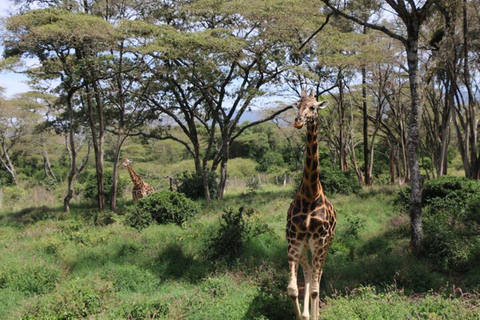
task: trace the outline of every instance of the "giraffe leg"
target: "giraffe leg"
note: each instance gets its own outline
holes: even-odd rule
[[[326,253],[326,249],[322,246],[314,248],[316,246],[313,244],[311,244],[311,248],[313,255],[311,281],[311,288],[310,293],[311,291],[312,313],[312,320],[318,320],[319,316],[319,303],[320,285],[320,281],[323,271],[323,267]]]
[[[293,245],[296,244],[293,240],[288,247],[288,259],[290,275],[289,284],[287,288],[287,294],[291,297],[294,308],[296,319],[301,320],[300,311],[300,307],[298,299],[298,293],[297,276],[299,257],[302,250],[303,245]]]
[[[305,291],[304,298],[302,318],[302,319],[306,320],[310,319],[310,312],[309,308],[310,298],[311,274],[311,268],[308,259],[308,254],[306,249],[304,249],[301,254],[299,262],[302,267],[304,276],[305,288],[304,293]]]
[[[320,287],[319,285],[320,281],[323,271],[321,270],[316,270],[313,272],[312,281],[311,295],[312,297],[312,320],[318,320],[319,318],[319,299]]]

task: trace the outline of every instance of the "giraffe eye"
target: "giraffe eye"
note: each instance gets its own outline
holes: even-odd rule
[[[311,106],[310,109],[311,110],[313,111],[315,108],[315,106]]]

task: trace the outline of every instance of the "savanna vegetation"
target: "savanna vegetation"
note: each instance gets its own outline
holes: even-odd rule
[[[303,89],[313,89],[316,98],[329,100],[331,106],[319,112],[320,181],[338,213],[338,226],[321,281],[321,319],[480,319],[480,162],[478,132],[480,61],[479,2],[467,0],[378,1],[216,0],[90,0],[86,1],[14,0],[11,15],[3,20],[1,71],[24,73],[32,90],[13,96],[0,95],[0,319],[294,319],[294,313],[286,291],[288,279],[285,233],[286,213],[302,174],[306,132],[293,128],[295,113],[291,106]],[[127,171],[118,166],[122,157],[128,156],[136,173],[157,191],[132,205],[132,183]]]

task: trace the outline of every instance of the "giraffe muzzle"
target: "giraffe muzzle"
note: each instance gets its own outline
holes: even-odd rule
[[[298,129],[301,129],[303,127],[304,123],[303,121],[298,121],[294,122],[294,127]]]

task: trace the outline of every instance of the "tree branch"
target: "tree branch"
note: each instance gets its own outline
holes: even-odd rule
[[[380,26],[363,21],[354,16],[348,14],[338,9],[330,3],[330,0],[321,0],[332,10],[337,14],[345,18],[372,29],[380,31],[391,37],[400,41],[404,44],[406,44],[407,40],[403,37],[393,32],[384,26]]]

